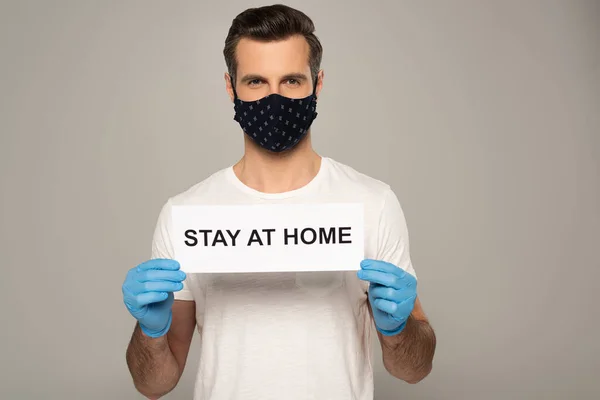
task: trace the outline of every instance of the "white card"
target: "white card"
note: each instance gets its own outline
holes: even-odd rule
[[[364,257],[364,209],[362,203],[326,203],[322,204],[296,204],[209,206],[173,206],[172,211],[173,242],[176,259],[185,273],[283,272],[294,271],[327,271],[358,270]]]

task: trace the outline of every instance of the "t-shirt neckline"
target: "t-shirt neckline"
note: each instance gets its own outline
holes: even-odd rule
[[[246,185],[238,178],[233,169],[233,165],[229,166],[226,170],[227,177],[238,189],[251,196],[264,199],[282,199],[294,197],[308,192],[314,188],[326,173],[326,170],[329,166],[329,159],[326,157],[321,157],[321,164],[317,173],[310,182],[300,188],[289,191],[277,193],[265,193],[257,190]]]

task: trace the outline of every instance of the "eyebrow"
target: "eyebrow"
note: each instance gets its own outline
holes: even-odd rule
[[[253,80],[262,80],[267,81],[268,79],[262,76],[255,74],[248,74],[244,76],[243,76],[240,81],[241,83],[245,83],[249,82]],[[287,74],[281,78],[283,79],[281,80],[288,80],[292,79],[299,80],[308,80],[308,78],[306,74],[300,73],[290,73],[292,74]]]

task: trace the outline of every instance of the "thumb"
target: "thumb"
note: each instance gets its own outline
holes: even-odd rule
[[[140,308],[151,304],[160,303],[168,299],[168,293],[164,292],[146,292],[138,295],[136,299],[136,306]]]
[[[156,309],[161,310],[170,310],[174,301],[174,296],[172,292],[167,292],[165,296],[163,296],[163,300],[155,304]]]

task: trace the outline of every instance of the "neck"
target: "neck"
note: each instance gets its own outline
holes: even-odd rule
[[[247,186],[264,193],[281,193],[298,189],[308,184],[318,173],[321,163],[321,157],[313,150],[310,138],[310,133],[294,147],[291,151],[279,153],[271,153],[261,148],[245,135],[245,154],[233,167],[235,175]]]

